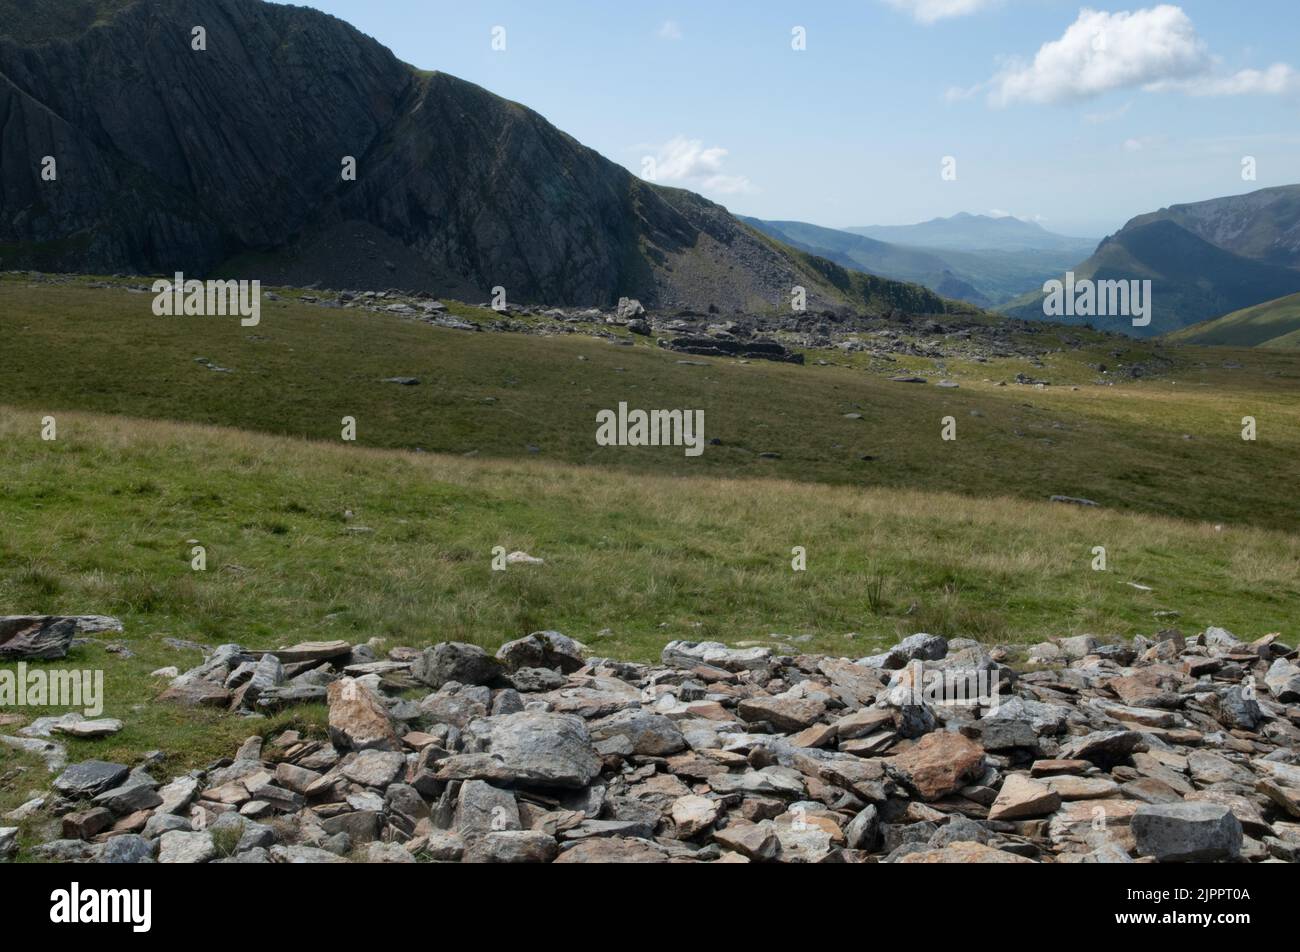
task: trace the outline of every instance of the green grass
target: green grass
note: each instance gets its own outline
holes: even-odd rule
[[[1300,349],[1300,294],[1295,294],[1237,311],[1219,318],[1198,324],[1170,335],[1167,339],[1171,342],[1200,345]]]
[[[0,278],[0,446],[0,611],[118,614],[127,630],[75,649],[59,666],[104,669],[108,715],[123,718],[128,729],[105,741],[68,741],[70,757],[134,761],[146,750],[163,749],[167,776],[229,754],[247,734],[321,726],[324,710],[310,705],[266,721],[157,705],[154,668],[197,664],[199,652],[168,647],[165,638],[266,648],[322,637],[418,646],[451,639],[494,646],[539,628],[558,628],[606,656],[651,661],[671,638],[752,642],[858,658],[917,630],[1011,644],[1085,632],[1111,638],[1151,632],[1172,623],[1155,613],[1176,610],[1185,632],[1220,624],[1247,638],[1278,630],[1293,643],[1300,614],[1300,543],[1291,491],[1298,473],[1297,356],[1280,352],[1169,348],[1076,335],[1034,368],[1021,359],[985,364],[905,358],[883,369],[864,356],[810,352],[808,367],[722,361],[691,367],[640,339],[632,349],[581,336],[469,334],[289,300],[265,303],[261,327],[242,329],[234,319],[158,319],[149,312],[149,297],[115,289],[39,284]],[[704,407],[707,433],[725,441],[692,461],[675,449],[601,449],[594,446],[595,411],[622,400],[641,407]],[[49,784],[40,762],[0,747],[0,811]],[[1159,352],[1170,362],[1163,377],[1099,387],[1095,365],[1149,361]],[[960,391],[892,383],[880,374],[908,371],[961,380]],[[496,545],[544,557],[545,565],[490,571]],[[1107,508],[1082,510],[1044,502],[1051,492],[1094,497]],[[996,384],[1022,371],[1063,384],[1045,390]],[[1243,445],[1237,427],[1246,412],[1259,418],[1261,441]],[[207,547],[207,572],[190,570],[190,539]],[[358,443],[339,440],[339,416],[358,417]],[[958,418],[958,442],[939,440],[940,417]],[[408,373],[425,381],[414,389],[377,382]],[[1108,572],[1091,571],[1094,546],[1108,549]],[[58,440],[39,438],[44,415],[57,417]],[[807,548],[807,572],[790,569],[793,546]],[[200,355],[237,372],[218,375],[193,362]],[[50,834],[35,820],[24,842]],[[491,318],[457,304],[459,316]]]
[[[640,337],[631,348],[580,335],[541,336],[453,331],[360,311],[315,307],[292,299],[264,303],[261,326],[243,329],[234,318],[158,318],[150,312],[151,295],[77,285],[31,287],[24,278],[0,279],[0,374],[7,381],[2,401],[40,417],[78,410],[214,424],[320,440],[339,440],[342,416],[355,416],[360,445],[504,459],[536,458],[641,474],[771,478],[861,487],[893,487],[1042,500],[1054,494],[1089,497],[1110,508],[1218,522],[1296,529],[1300,523],[1293,501],[1276,487],[1300,482],[1300,356],[1281,352],[1177,349],[1066,330],[1026,335],[1036,346],[1052,348],[1041,367],[1010,359],[983,364],[909,357],[885,364],[861,355],[811,350],[808,367],[716,360],[694,367]],[[723,440],[696,459],[661,448],[600,448],[594,442],[596,412],[624,401],[639,408],[703,408],[706,436]],[[1146,361],[1167,354],[1171,369],[1161,377],[1098,387],[1096,366]],[[893,383],[885,376],[907,371],[959,380],[960,390]],[[1019,372],[1054,381],[1050,389],[995,385]],[[1241,418],[1249,414],[1259,421],[1259,442],[1240,440]],[[941,441],[942,418],[958,419],[958,441]],[[384,378],[410,375],[424,381],[418,388],[381,383]],[[194,361],[200,356],[235,371],[217,374]],[[488,318],[473,308],[454,307],[459,314]]]

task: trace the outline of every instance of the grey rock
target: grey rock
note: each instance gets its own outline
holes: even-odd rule
[[[674,722],[667,717],[640,709],[629,709],[595,721],[591,726],[591,737],[598,741],[621,735],[629,740],[635,753],[652,756],[661,756],[676,753],[686,748],[686,741]]]
[[[491,685],[501,680],[503,673],[501,663],[476,645],[451,642],[444,642],[425,650],[411,671],[419,681],[436,689],[450,682],[472,685]]]
[[[1226,806],[1203,801],[1140,806],[1130,821],[1139,854],[1152,857],[1161,862],[1205,862],[1235,858],[1240,853],[1243,842],[1243,831],[1239,821]]]
[[[585,663],[581,649],[577,642],[558,632],[552,631],[542,631],[533,633],[524,638],[508,642],[497,651],[496,658],[508,671],[513,672],[523,668],[541,668],[554,669],[566,674],[579,670]]]
[[[183,863],[187,864],[207,862],[217,857],[217,850],[211,834],[207,831],[197,832],[170,831],[163,834],[159,840],[158,862],[165,864]]]
[[[153,862],[155,844],[143,836],[132,834],[126,834],[109,839],[100,855],[100,862],[107,864],[137,864]]]
[[[71,765],[53,782],[54,789],[70,797],[90,797],[119,786],[129,774],[129,769],[123,765],[94,760],[90,760]]]

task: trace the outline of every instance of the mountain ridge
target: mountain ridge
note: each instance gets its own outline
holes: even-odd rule
[[[1131,331],[1139,336],[1164,335],[1300,291],[1300,269],[1283,263],[1292,260],[1291,237],[1300,243],[1300,186],[1285,186],[1172,207],[1133,217],[1121,230],[1101,241],[1093,255],[1073,268],[1076,279],[1115,280],[1152,280],[1152,324]],[[1043,320],[1042,293],[1032,292],[1001,308],[1002,312],[1018,318]]]
[[[6,268],[110,272],[218,274],[369,289],[396,287],[472,297],[502,286],[514,302],[609,305],[622,296],[639,297],[649,306],[772,310],[789,307],[794,286],[806,287],[809,307],[941,314],[950,306],[928,289],[860,275],[769,240],[704,198],[644,182],[563,132],[536,113],[446,73],[416,70],[341,20],[312,10],[251,0],[43,0],[70,35],[24,42],[0,36],[0,139],[5,187],[0,194],[0,260]],[[36,31],[30,0],[0,0],[0,20]],[[47,154],[57,158],[57,181],[42,181],[39,162]],[[205,24],[207,51],[191,50],[190,29]],[[357,181],[344,181],[339,171],[345,155],[357,159]]]

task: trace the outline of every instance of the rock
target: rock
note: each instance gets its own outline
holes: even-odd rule
[[[554,837],[542,832],[529,830],[508,830],[491,832],[475,839],[464,853],[464,861],[470,863],[504,863],[511,864],[534,863],[551,863],[558,855],[559,847]]]
[[[939,636],[922,633],[918,633],[907,637],[884,653],[862,659],[857,663],[866,667],[887,670],[901,670],[913,661],[929,661],[940,660],[946,656],[948,648],[947,640]]]
[[[712,826],[716,822],[721,810],[721,805],[718,801],[697,795],[688,795],[674,800],[671,810],[671,816],[679,838],[690,839]]]
[[[501,663],[477,645],[451,642],[444,642],[426,650],[417,662],[412,674],[421,682],[437,690],[450,681],[466,685],[490,685],[501,679],[503,672]]]
[[[1134,731],[1096,731],[1081,737],[1075,738],[1062,745],[1060,755],[1061,759],[1080,759],[1090,761],[1104,768],[1108,769],[1121,763],[1143,744],[1142,735]]]
[[[71,723],[54,725],[53,732],[84,739],[98,739],[118,733],[123,729],[123,723],[116,719],[107,718],[96,720],[81,720]]]
[[[585,663],[581,649],[577,642],[557,632],[545,631],[531,634],[524,638],[508,642],[497,651],[496,658],[508,671],[515,672],[522,668],[541,668],[557,670],[567,674],[579,670]]]
[[[874,852],[880,848],[881,834],[879,814],[875,806],[869,805],[858,813],[845,829],[846,846],[850,849]]]
[[[926,735],[911,748],[893,758],[892,765],[904,782],[926,801],[936,800],[955,792],[970,781],[978,778],[984,771],[984,751],[979,745],[962,735],[945,732],[934,732]]]
[[[293,864],[346,863],[346,859],[323,849],[307,846],[276,846],[270,849],[270,859],[272,863]]]
[[[17,853],[19,828],[15,827],[0,828],[0,860],[7,860]]]
[[[632,298],[620,297],[617,304],[616,315],[619,320],[625,322],[638,318],[642,318],[645,314],[645,309],[639,300]]]
[[[399,844],[390,842],[391,843],[372,843],[368,844],[364,853],[366,863],[373,864],[415,864],[416,858]]]
[[[825,703],[816,699],[785,696],[761,696],[742,700],[737,709],[740,716],[748,722],[766,721],[779,730],[786,732],[797,732],[814,724],[825,711]]]
[[[200,679],[185,680],[184,676],[158,695],[158,700],[182,705],[188,707],[227,707],[230,701],[231,693],[219,684]]]
[[[100,855],[100,862],[106,864],[140,864],[153,862],[154,844],[144,837],[136,834],[113,836],[105,845]]]
[[[897,862],[907,864],[1017,864],[1032,863],[1033,860],[975,842],[964,841],[955,843],[938,850],[923,850],[901,857]]]
[[[406,764],[405,755],[399,752],[374,749],[360,751],[353,760],[342,767],[343,775],[354,782],[364,786],[379,788],[386,788],[404,775]]]
[[[211,832],[190,832],[172,831],[162,834],[159,841],[158,862],[163,864],[176,863],[204,863],[216,858],[217,852]]]
[[[0,616],[0,660],[26,661],[35,660],[52,660],[65,657],[78,630],[76,618],[57,616]]]
[[[281,648],[263,652],[252,652],[258,657],[270,654],[284,664],[288,665],[331,660],[350,655],[353,647],[345,640],[332,640],[321,642],[303,642],[287,648]]]
[[[774,827],[770,820],[755,824],[746,821],[734,820],[721,830],[715,830],[712,839],[722,847],[739,853],[749,859],[758,862],[767,862],[775,860],[780,854],[781,844]]]
[[[771,659],[771,649],[758,647],[743,649],[733,649],[716,642],[702,642],[672,641],[661,651],[661,660],[666,666],[690,669],[702,664],[733,672],[753,670],[767,667]]]
[[[668,853],[661,847],[644,839],[609,837],[584,840],[566,848],[554,862],[565,864],[661,864],[669,861]]]
[[[111,826],[114,818],[112,812],[105,808],[97,807],[92,809],[65,814],[62,820],[62,836],[66,839],[90,839]]]
[[[1049,815],[1060,807],[1061,797],[1047,785],[1020,774],[1011,774],[1006,778],[988,815],[990,821],[1016,820]]]
[[[472,780],[462,783],[455,811],[455,829],[461,836],[469,838],[474,835],[509,830],[520,830],[521,823],[517,804],[514,795],[480,780]]]
[[[1152,857],[1161,862],[1205,862],[1235,858],[1241,851],[1243,840],[1242,825],[1227,807],[1206,801],[1140,806],[1133,815],[1131,825],[1139,854]]]
[[[592,736],[582,719],[571,715],[525,711],[519,713],[488,718],[485,722],[490,726],[489,747],[492,758],[512,781],[558,787],[585,787],[599,774],[600,764],[591,745]]]
[[[126,766],[95,760],[88,760],[68,767],[53,783],[54,788],[68,797],[91,797],[110,789],[120,786],[130,772]]]
[[[344,678],[329,685],[327,692],[329,707],[329,729],[332,742],[339,748],[359,750],[374,749],[400,751],[400,742],[393,724],[385,708],[371,691],[359,682],[350,678]]]
[[[1265,683],[1273,697],[1278,701],[1284,703],[1292,703],[1300,701],[1300,667],[1282,659],[1277,659],[1270,667],[1264,677]]]
[[[592,724],[591,735],[593,740],[600,741],[619,735],[627,738],[636,754],[652,756],[662,756],[677,753],[687,746],[685,739],[673,721],[664,716],[639,709],[629,709],[599,720]]]
[[[143,810],[151,810],[161,805],[163,801],[152,783],[127,781],[124,785],[97,794],[93,799],[94,805],[109,809],[114,815],[121,816]]]

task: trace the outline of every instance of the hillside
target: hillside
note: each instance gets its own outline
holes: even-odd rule
[[[1152,280],[1153,312],[1150,327],[1132,328],[1123,320],[1096,321],[1097,326],[1110,327],[1139,336],[1170,334],[1183,328],[1300,291],[1300,186],[1285,186],[1162,209],[1133,218],[1120,231],[1104,240],[1091,257],[1072,268],[1077,278],[1104,280]],[[1035,290],[1001,307],[1002,312],[1026,319],[1043,319],[1042,292]]]
[[[1168,341],[1196,345],[1275,348],[1300,348],[1300,293],[1237,311],[1227,315],[1191,326],[1168,336]]]
[[[0,266],[58,271],[217,274],[279,282],[370,289],[397,287],[482,300],[499,285],[512,301],[608,305],[624,294],[661,307],[788,309],[792,286],[807,287],[810,305],[942,314],[943,300],[926,290],[862,279],[758,235],[714,204],[694,195],[645,183],[562,132],[534,112],[446,74],[419,72],[343,22],[311,10],[250,0],[140,0],[133,4],[54,0],[0,0],[0,153],[5,189],[0,195]],[[190,49],[190,30],[196,22],[208,25],[207,50]],[[43,156],[57,159],[56,180],[42,180]],[[356,159],[356,181],[343,180],[343,161]]]
[[[1127,318],[1053,318],[1144,336],[1159,336],[1231,311],[1300,291],[1300,272],[1237,255],[1213,245],[1168,219],[1158,219],[1140,223],[1131,223],[1115,235],[1103,241],[1093,256],[1074,269],[1077,279],[1108,280],[1152,280],[1152,313],[1149,327],[1133,327]],[[1002,309],[1005,313],[1025,319],[1043,319],[1042,292],[1025,297]]]
[[[4,402],[34,414],[85,411],[226,426],[319,440],[337,440],[342,416],[357,418],[359,445],[511,460],[534,459],[674,476],[771,479],[1005,496],[1036,502],[1057,494],[1090,498],[1109,508],[1217,522],[1300,527],[1292,500],[1276,495],[1275,485],[1300,480],[1300,363],[1285,351],[1232,352],[1233,369],[1204,365],[1208,353],[1047,325],[991,325],[993,345],[973,345],[978,326],[916,329],[904,340],[897,321],[870,332],[828,327],[776,336],[807,357],[805,365],[684,356],[602,321],[588,327],[545,318],[512,318],[509,331],[473,332],[425,324],[399,313],[343,307],[308,292],[282,291],[264,304],[259,327],[246,329],[221,318],[158,318],[149,297],[117,283],[0,277],[0,374],[7,381]],[[707,438],[720,440],[695,459],[654,447],[600,447],[594,444],[595,414],[622,401],[646,408],[690,407],[705,411]],[[1267,438],[1243,448],[1239,421],[1246,412],[1268,420]],[[499,326],[499,315],[453,304],[452,314],[483,329]],[[941,441],[942,419],[958,419],[959,440]],[[412,387],[388,382],[406,376],[421,381]]]
[[[1135,218],[1130,224],[1135,227],[1162,220],[1171,221],[1215,246],[1244,257],[1280,267],[1300,268],[1300,184],[1259,190],[1248,194],[1173,206]]]

